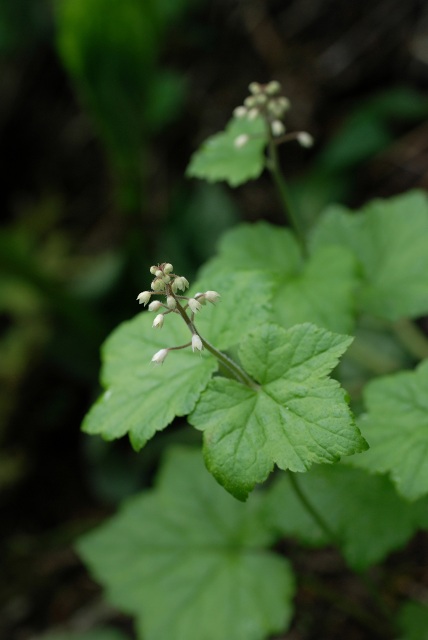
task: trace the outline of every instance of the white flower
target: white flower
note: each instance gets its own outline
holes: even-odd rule
[[[167,299],[167,305],[169,309],[175,309],[177,304],[176,299],[173,297],[175,296],[168,296]]]
[[[241,148],[247,144],[249,140],[249,136],[246,134],[242,134],[238,136],[237,136],[234,141],[234,145],[237,149]]]
[[[205,294],[200,292],[199,292],[195,294],[194,297],[201,305],[205,305],[206,303]]]
[[[305,132],[299,132],[297,135],[297,140],[302,147],[308,148],[312,146],[314,142],[313,138],[309,133]]]
[[[249,91],[254,95],[260,94],[262,90],[262,86],[257,82],[251,82],[249,86],[248,87]]]
[[[159,365],[163,363],[165,359],[168,354],[168,349],[165,348],[155,353],[151,360],[154,364]]]
[[[164,266],[163,270],[165,274],[168,274],[172,272],[173,270],[173,265],[169,263],[165,263]]]
[[[221,297],[219,293],[215,291],[206,291],[204,294],[205,299],[214,304],[217,302],[218,302],[219,298]]]
[[[137,297],[138,302],[139,300],[139,304],[143,304],[146,305],[150,300],[152,294],[148,291],[143,291],[145,292],[141,292]]]
[[[265,88],[265,92],[269,95],[275,95],[279,93],[281,89],[281,84],[277,81],[272,81],[267,84]]]
[[[247,111],[246,107],[241,105],[241,106],[236,107],[233,112],[234,117],[238,118],[242,118],[246,116],[247,115]]]
[[[193,334],[192,337],[192,347],[193,353],[195,350],[202,351],[203,349],[203,345],[201,339],[198,334]]]
[[[183,291],[187,288],[189,287],[189,283],[186,278],[182,276],[179,276],[175,278],[173,285],[173,289],[175,290],[179,289]]]
[[[247,118],[249,120],[253,120],[257,118],[259,114],[259,109],[257,108],[253,108],[249,110]]]
[[[155,318],[152,325],[153,328],[162,328],[162,327],[164,323],[164,314],[158,314]]]
[[[195,313],[201,309],[202,307],[202,305],[194,298],[190,298],[188,302],[190,309]]]
[[[151,302],[148,307],[149,311],[154,312],[154,311],[158,311],[162,306],[161,302],[157,300]]]
[[[284,124],[279,120],[274,120],[271,124],[271,128],[273,136],[279,136],[283,134],[284,134],[285,130]]]

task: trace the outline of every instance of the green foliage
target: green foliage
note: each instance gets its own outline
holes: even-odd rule
[[[263,171],[265,164],[263,151],[267,143],[266,127],[262,119],[258,118],[253,120],[233,118],[229,123],[224,132],[218,133],[207,139],[198,151],[194,153],[187,170],[187,176],[205,179],[210,182],[227,181],[230,186],[237,186],[251,179],[257,178]],[[234,144],[238,137],[244,135],[248,136],[248,141],[242,147]]]
[[[399,614],[398,619],[399,625],[403,632],[403,636],[400,636],[400,640],[428,640],[428,607],[420,603],[412,602],[407,602],[402,608]]]
[[[428,387],[428,361],[423,361],[415,371],[398,373],[371,381],[366,387],[364,393],[367,412],[359,419],[359,424],[370,446],[369,451],[355,459],[355,464],[373,472],[389,473],[399,492],[410,501],[428,494],[428,469],[427,462],[428,444],[427,440],[428,404],[426,391]]]
[[[287,331],[278,326],[267,324],[249,334],[239,347],[239,358],[245,369],[260,386],[254,389],[246,387],[236,381],[216,377],[209,384],[190,417],[190,422],[204,433],[204,453],[207,466],[222,485],[239,499],[245,499],[256,483],[263,482],[272,470],[275,462],[283,470],[304,471],[317,462],[335,462],[340,456],[363,450],[366,444],[354,426],[344,395],[337,382],[326,377],[352,340],[346,337],[333,334],[310,325],[299,325]]]
[[[205,471],[199,453],[191,450],[177,449],[169,451],[155,489],[130,500],[116,517],[79,541],[78,550],[98,579],[105,585],[109,602],[135,615],[141,634],[146,640],[163,640],[170,637],[179,640],[223,640],[228,637],[238,640],[259,640],[286,627],[290,619],[294,582],[288,563],[267,550],[273,539],[273,534],[261,516],[262,503],[257,495],[247,505],[240,504],[218,487]]]
[[[327,208],[308,238],[301,237],[300,219],[290,218],[299,233],[263,222],[239,225],[223,235],[218,252],[201,270],[192,296],[204,302],[204,296],[219,290],[220,303],[189,312],[189,297],[176,294],[173,266],[161,263],[151,269],[153,294],[174,297],[161,332],[151,329],[152,318],[144,312],[118,328],[104,345],[102,380],[105,391],[84,420],[84,431],[112,440],[128,433],[136,450],[177,417],[187,416],[191,425],[203,433],[204,462],[218,484],[206,473],[196,452],[177,450],[169,454],[153,491],[134,498],[117,516],[79,542],[79,550],[113,603],[136,617],[140,637],[150,640],[207,638],[261,639],[288,627],[294,581],[286,562],[267,550],[277,539],[291,536],[306,546],[336,545],[351,568],[362,572],[405,545],[419,528],[428,528],[427,409],[428,362],[424,361],[415,370],[383,375],[427,357],[428,341],[410,320],[428,312],[428,209],[426,196],[418,191],[386,200],[375,200],[356,213],[339,206]],[[264,118],[231,120],[225,131],[211,137],[193,157],[187,175],[238,185],[261,174],[266,162],[263,151],[269,143],[269,166],[284,197],[273,145],[278,140],[266,109]],[[330,158],[331,168],[341,158],[348,167],[369,153],[367,146],[384,144],[381,135],[349,150],[337,148]],[[149,364],[156,351],[172,349],[161,368]],[[267,479],[275,466],[282,470],[269,489],[252,490]],[[267,104],[257,84],[246,106]],[[355,130],[367,133],[375,121],[363,118]],[[343,383],[360,415],[355,424]],[[193,336],[199,343],[200,353],[192,353],[188,345]],[[419,622],[402,626],[411,639]],[[345,359],[337,366],[354,339],[346,333],[358,336]],[[372,108],[384,113],[388,105],[381,102]]]
[[[362,281],[358,296],[358,302],[361,310],[388,320],[396,320],[402,317],[416,317],[428,312],[428,199],[422,192],[414,191],[388,200],[376,200],[368,204],[356,215],[348,211],[343,207],[332,207],[325,212],[313,234],[312,243],[314,247],[337,245],[348,248],[354,255],[361,269]]]
[[[397,495],[391,482],[384,476],[371,475],[361,470],[353,469],[343,464],[317,466],[297,478],[302,490],[317,507],[337,537],[337,541],[349,566],[358,571],[364,570],[381,561],[392,551],[404,545],[418,528],[428,525],[427,513],[428,503],[425,499],[411,504]],[[296,537],[304,543],[313,546],[324,546],[330,539],[306,510],[294,491],[288,475],[280,476],[270,491],[267,507],[270,520],[283,535]]]
[[[215,359],[204,353],[199,359],[189,350],[182,350],[172,354],[168,362],[168,366],[156,368],[149,362],[154,353],[164,347],[166,341],[175,344],[182,344],[189,341],[185,326],[175,318],[162,329],[162,333],[156,331],[151,328],[152,318],[147,314],[140,314],[130,321],[120,326],[109,338],[104,348],[104,366],[102,376],[103,384],[107,389],[90,411],[83,424],[84,431],[93,434],[102,434],[104,438],[111,440],[129,433],[133,446],[138,450],[157,432],[170,424],[175,416],[181,416],[190,413],[213,372],[218,367]]]
[[[159,66],[158,61],[167,31],[173,21],[177,20],[191,2],[156,2],[152,0],[72,0],[65,0],[57,4],[57,36],[59,52],[66,67],[82,95],[94,117],[122,183],[122,196],[124,207],[135,208],[139,203],[141,183],[143,173],[144,146],[148,138],[174,117],[179,109],[184,95],[184,81],[170,70],[164,70]]]

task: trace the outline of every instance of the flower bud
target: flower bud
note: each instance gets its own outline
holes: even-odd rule
[[[204,298],[213,304],[215,304],[219,299],[221,297],[219,293],[215,291],[206,291],[204,294]]]
[[[168,354],[168,349],[165,348],[155,353],[151,360],[154,364],[159,365],[163,363],[165,359]]]
[[[251,109],[250,109],[247,116],[248,120],[254,120],[258,117],[259,113],[259,109],[257,108],[253,108]]]
[[[173,265],[169,263],[165,263],[163,269],[164,274],[170,274],[173,270]]]
[[[169,309],[175,309],[177,304],[176,299],[172,296],[168,296],[166,302]]]
[[[267,84],[265,88],[265,92],[269,95],[275,95],[279,93],[281,89],[281,84],[277,81],[272,81]]]
[[[313,138],[309,133],[305,132],[299,132],[297,135],[297,140],[302,147],[308,148],[312,146],[314,142]]]
[[[164,314],[158,314],[155,318],[152,325],[153,328],[162,328],[162,327],[164,323]]]
[[[248,86],[248,90],[249,90],[251,94],[255,95],[260,94],[262,90],[262,86],[257,82],[253,82]]]
[[[247,114],[247,110],[245,106],[239,106],[235,108],[233,112],[233,116],[237,118],[242,118],[246,116]]]
[[[165,275],[162,278],[162,280],[165,284],[169,284],[171,280],[171,277],[169,275]]]
[[[160,301],[156,300],[152,302],[151,302],[148,307],[148,310],[152,312],[157,311],[162,307],[162,305]]]
[[[242,134],[238,136],[237,136],[234,141],[234,147],[238,149],[241,148],[247,144],[250,138],[247,134]]]
[[[155,275],[157,270],[158,270],[158,267],[155,265],[154,265],[150,267],[150,273],[153,275]]]
[[[162,270],[158,269],[155,274],[157,278],[162,278],[163,276],[164,275]]]
[[[205,305],[206,303],[205,297],[204,293],[199,292],[195,294],[194,297],[201,305]]]
[[[256,106],[256,101],[254,96],[247,96],[249,97],[245,98],[244,103],[245,107],[250,108],[251,110],[251,108]]]
[[[271,124],[271,130],[273,135],[275,136],[279,136],[285,133],[285,127],[283,123],[279,120],[274,120]]]
[[[163,281],[157,278],[156,278],[152,281],[151,286],[154,291],[160,292],[158,291],[163,291],[165,287]]]
[[[191,311],[195,313],[201,310],[202,306],[195,298],[190,298],[188,302]]]
[[[195,350],[202,351],[203,349],[203,345],[201,339],[198,334],[193,334],[192,337],[192,347],[193,353]]]
[[[139,304],[143,304],[146,305],[150,300],[152,294],[148,291],[143,291],[145,292],[141,292],[137,297],[138,302],[139,300]]]

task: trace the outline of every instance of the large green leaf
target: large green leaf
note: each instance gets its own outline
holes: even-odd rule
[[[259,303],[271,302],[269,312],[265,313],[266,319],[286,327],[308,321],[336,332],[347,332],[352,331],[355,305],[354,292],[357,285],[355,259],[349,249],[336,247],[321,247],[304,263],[300,249],[294,236],[289,230],[263,222],[254,224],[244,224],[233,229],[224,236],[219,247],[219,254],[202,269],[202,282],[207,283],[222,276],[230,301],[240,299],[247,309],[251,307],[251,315],[258,313]],[[257,272],[261,273],[264,289],[262,293],[234,285],[234,279],[239,283],[238,275],[251,273],[255,284],[260,281],[255,277]],[[234,310],[225,299],[222,312],[234,317]]]
[[[257,178],[262,172],[265,166],[264,149],[267,143],[266,125],[260,117],[253,120],[233,118],[228,124],[225,131],[215,134],[207,139],[197,151],[193,154],[187,170],[187,176],[205,179],[211,182],[222,181],[227,181],[230,186],[235,187],[251,179]],[[242,146],[235,145],[237,138],[244,135],[248,136],[248,142]]]
[[[299,273],[288,279],[281,274],[274,275],[272,311],[272,320],[287,328],[299,323],[310,321],[317,325],[336,332],[351,332],[354,326],[354,294],[357,282],[355,264],[355,259],[348,250],[338,247],[320,247],[309,259]]]
[[[362,309],[380,317],[390,320],[396,320],[402,317],[415,317],[428,312],[428,201],[426,195],[421,192],[416,191],[386,200],[376,200],[366,205],[358,215],[353,214],[342,207],[331,207],[325,213],[314,232],[312,243],[314,247],[336,245],[347,247],[353,252],[361,267],[363,281],[359,294],[359,302]]]
[[[365,388],[364,395],[367,412],[359,421],[359,425],[370,446],[369,450],[363,454],[352,459],[352,463],[373,472],[389,473],[399,492],[409,500],[414,500],[428,493],[428,368],[428,361],[424,361],[415,371],[400,372],[371,381]]]
[[[321,515],[328,526],[335,534],[337,540],[331,541],[307,510],[295,492],[290,480],[289,474],[283,474],[272,488],[267,503],[267,513],[271,522],[283,535],[296,537],[305,543],[316,546],[320,546],[337,541],[349,565],[356,570],[363,570],[380,561],[390,552],[404,545],[419,527],[428,525],[427,509],[428,505],[427,500],[421,500],[415,503],[409,503],[398,495],[389,479],[385,476],[372,475],[359,469],[353,469],[342,464],[316,466],[304,475],[296,477],[300,489]]]
[[[244,505],[236,501],[219,487],[204,469],[199,452],[181,449],[170,450],[155,489],[130,500],[118,515],[79,541],[78,550],[94,575],[106,587],[108,599],[116,606],[136,616],[141,638],[145,640],[202,640],[260,640],[287,627],[291,614],[291,600],[294,588],[292,575],[287,562],[265,550],[273,541],[272,532],[265,526],[261,513],[262,503],[256,497]]]
[[[152,356],[162,348],[177,346],[188,343],[191,337],[183,321],[174,314],[166,317],[164,326],[161,330],[152,328],[153,315],[146,312],[119,326],[110,336],[103,347],[102,383],[106,390],[90,410],[83,423],[83,430],[91,434],[100,434],[108,440],[118,438],[129,432],[134,448],[139,449],[158,431],[164,429],[177,416],[183,416],[191,411],[217,365],[216,359],[207,353],[193,353],[190,348],[170,352],[163,365],[157,366],[151,363]]]
[[[334,462],[341,456],[363,450],[366,445],[354,424],[342,390],[337,382],[327,377],[353,339],[335,334],[305,323],[286,330],[276,325],[265,325],[251,332],[241,344],[239,354],[243,367],[258,384],[256,388],[250,388],[232,380],[217,377],[211,381],[189,419],[194,426],[204,432],[204,453],[207,466],[220,483],[237,498],[244,500],[257,482],[263,482],[272,470],[275,463],[282,469],[304,471],[317,462]]]

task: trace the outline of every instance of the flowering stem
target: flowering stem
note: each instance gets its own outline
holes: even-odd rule
[[[277,146],[276,142],[269,130],[268,157],[268,162],[267,166],[270,171],[281,201],[285,211],[300,243],[304,253],[306,253],[306,242],[300,220],[290,194],[288,186],[281,172],[279,162]]]
[[[254,389],[258,389],[259,387],[238,364],[225,354],[217,349],[199,334],[192,320],[191,320],[175,295],[173,294],[176,299],[177,304],[176,306],[176,310],[182,317],[192,334],[192,335],[197,334],[200,338],[204,347],[213,355],[217,358],[220,363],[233,375],[236,380]]]

